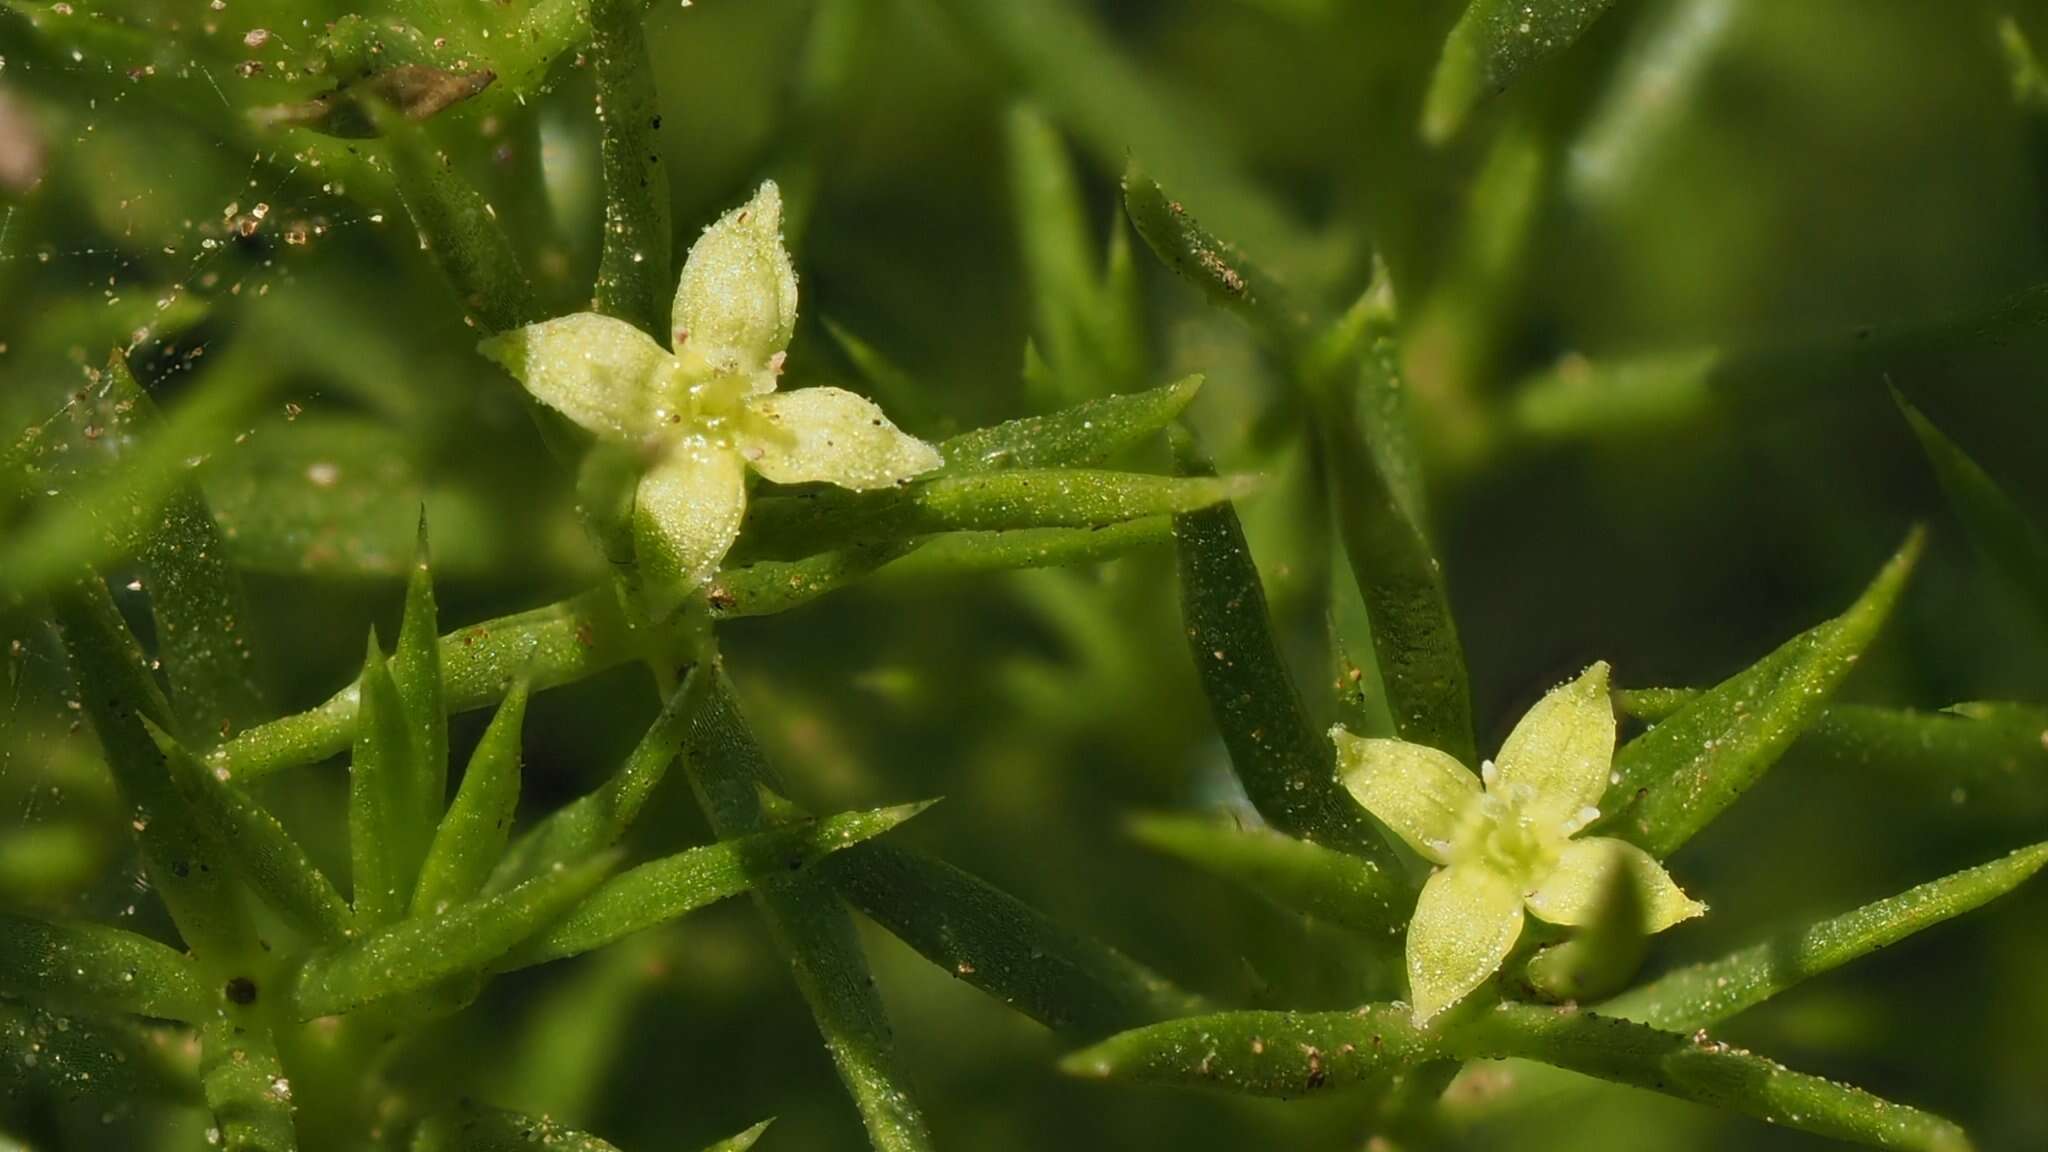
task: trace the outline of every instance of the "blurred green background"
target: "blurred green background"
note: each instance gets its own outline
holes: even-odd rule
[[[1007,149],[1020,103],[1062,130],[1098,253],[1122,229],[1115,179],[1135,155],[1210,226],[1332,312],[1366,288],[1376,254],[1393,279],[1437,533],[1488,749],[1545,687],[1603,657],[1624,686],[1710,684],[1847,603],[1915,520],[1932,524],[1934,545],[1893,627],[1851,682],[1852,699],[1927,709],[1973,699],[2048,700],[2048,620],[1968,547],[1885,386],[1908,393],[2031,512],[2048,521],[2048,311],[2024,293],[2048,279],[2048,104],[2016,74],[2000,22],[2048,38],[2048,7],[1967,0],[1627,0],[1438,149],[1415,132],[1421,95],[1456,6],[1412,0],[697,0],[656,0],[648,17],[679,246],[767,174],[785,181],[804,302],[789,378],[870,389],[822,322],[828,319],[900,364],[912,383],[880,398],[905,428],[931,436],[1201,370],[1209,380],[1190,418],[1225,465],[1269,478],[1241,507],[1312,708],[1331,716],[1322,638],[1332,545],[1305,493],[1299,417],[1243,332],[1140,250],[1149,362],[1118,374],[1071,362],[1050,391],[1019,370],[1050,305],[1029,270]],[[258,607],[245,629],[273,715],[313,705],[351,677],[370,623],[392,636],[417,508],[433,522],[444,620],[457,625],[560,598],[594,578],[566,488],[398,206],[375,178],[248,129],[244,112],[317,90],[293,65],[344,7],[299,0],[74,0],[75,14],[3,0],[0,23],[0,410],[11,473],[0,499],[0,556],[17,565],[65,544],[39,515],[49,497],[13,483],[25,453],[60,477],[104,449],[72,400],[113,347],[127,348],[162,408],[217,404],[189,446]],[[946,796],[900,834],[1222,1002],[1340,1007],[1357,998],[1352,941],[1143,851],[1123,830],[1132,812],[1241,803],[1186,662],[1168,557],[1145,554],[1094,569],[872,586],[725,629],[725,647],[753,718],[805,804],[820,811]],[[764,1149],[857,1149],[863,1138],[802,1004],[749,906],[735,901],[605,956],[522,974],[406,1065],[404,1076],[578,1123],[629,1149],[690,1148],[779,1114]],[[2048,893],[2037,888],[1794,992],[1729,1027],[1729,1039],[1956,1118],[1992,1149],[2048,1147]],[[2045,835],[2048,755],[2017,762],[2003,791],[1795,753],[1672,866],[1714,915],[1658,940],[1651,967],[1717,954],[1781,920],[1844,909]],[[941,1147],[985,1149],[1362,1149],[1359,1102],[1259,1103],[1065,1081],[1051,1069],[1064,1043],[871,931],[877,974]],[[32,601],[0,604],[0,900],[163,927],[137,893],[56,653]],[[601,213],[590,77],[572,54],[523,100],[475,101],[436,118],[436,138],[485,189],[557,312],[587,300]],[[1664,1149],[1817,1146],[1811,1139],[1617,1088],[1592,1107],[1522,1107],[1450,1135],[1465,1147]],[[643,671],[626,669],[536,698],[528,729],[527,805],[545,812],[605,775],[654,711]],[[7,1103],[0,1127],[50,1148],[126,1147],[133,1129]],[[337,765],[272,783],[265,797],[339,853]],[[683,790],[670,787],[636,834],[650,852],[709,837]],[[91,17],[143,32],[157,68],[138,74],[79,24]]]

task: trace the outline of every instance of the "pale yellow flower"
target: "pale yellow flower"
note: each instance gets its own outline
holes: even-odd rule
[[[1422,1022],[1464,997],[1498,970],[1523,931],[1525,911],[1549,923],[1583,928],[1597,915],[1618,875],[1632,879],[1642,899],[1643,928],[1654,933],[1706,911],[1683,893],[1658,861],[1634,844],[1606,837],[1573,838],[1600,815],[1596,806],[1608,786],[1616,732],[1605,663],[1597,663],[1574,681],[1551,691],[1526,714],[1479,777],[1438,749],[1400,741],[1360,738],[1339,727],[1332,730],[1344,783],[1358,801],[1422,856],[1440,867],[1425,883],[1408,930],[1405,955],[1414,1014]]]
[[[798,284],[780,233],[781,200],[775,183],[764,183],[752,199],[708,227],[689,252],[674,299],[670,348],[625,321],[587,311],[535,324],[482,341],[480,351],[506,368],[537,399],[603,439],[644,448],[650,461],[636,491],[633,521],[636,560],[659,601],[671,601],[711,579],[738,535],[745,509],[747,468],[777,483],[824,482],[855,490],[886,488],[941,466],[936,448],[897,429],[874,403],[846,390],[824,387],[778,392],[777,383],[796,318]]]

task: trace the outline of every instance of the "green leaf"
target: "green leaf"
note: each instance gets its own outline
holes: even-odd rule
[[[414,911],[431,914],[478,894],[503,855],[516,810],[521,781],[521,744],[528,693],[525,681],[516,681],[473,752],[456,796],[435,832],[411,904]]]
[[[11,528],[0,548],[0,589],[24,596],[50,593],[84,566],[136,552],[160,524],[167,504],[190,483],[191,461],[207,457],[248,421],[270,376],[252,371],[225,372],[218,365],[205,384],[195,389],[145,436],[112,438],[119,453],[103,473],[71,480],[72,487],[26,524]],[[88,393],[112,401],[112,380],[103,376],[101,387]]]
[[[660,108],[641,21],[642,0],[591,0],[589,11],[605,193],[605,214],[601,255],[596,282],[596,310],[629,321],[658,338],[664,334],[674,287],[670,269],[671,233],[669,185],[658,142]]]
[[[202,765],[171,737],[145,720],[196,827],[208,838],[211,853],[278,914],[315,939],[332,940],[347,936],[354,922],[348,904],[278,820],[243,791]]]
[[[759,1140],[773,1123],[775,1119],[771,1117],[734,1136],[706,1148],[703,1152],[748,1152]]]
[[[227,545],[196,485],[187,479],[165,495],[158,524],[144,538],[139,556],[156,628],[157,655],[171,688],[170,702],[189,733],[209,743],[250,722],[264,710],[246,630],[251,617],[238,576],[229,562]],[[124,414],[111,434],[147,437],[157,434],[160,418],[153,403],[132,375],[125,358],[117,352],[107,364],[107,398],[115,412]]]
[[[1191,375],[1158,388],[1088,400],[1055,413],[1014,420],[954,436],[939,445],[948,474],[987,472],[1003,469],[1039,469],[1097,464],[1146,440],[1172,424],[1193,400],[1203,384],[1203,376]]]
[[[1667,855],[1708,824],[1765,774],[1802,730],[1813,721],[1888,618],[1924,545],[1924,534],[1916,529],[1848,611],[1798,636],[1746,670],[1719,685],[1619,750],[1615,762],[1616,782],[1608,789],[1598,828],[1636,843],[1660,858]]]
[[[550,536],[553,510],[520,508],[520,523],[512,524],[492,501],[505,498],[490,479],[455,477],[430,482],[417,435],[383,420],[328,411],[281,418],[259,426],[255,436],[207,462],[203,480],[217,522],[232,544],[234,566],[242,572],[326,582],[402,579],[411,572],[416,542],[415,523],[405,512],[425,505],[435,528],[434,564],[438,576],[486,577],[517,561],[572,572],[588,568],[569,545],[537,548],[533,533]]]
[[[517,679],[526,678],[534,692],[584,679],[637,657],[634,638],[614,592],[607,586],[540,608],[459,628],[440,638],[441,662],[447,708],[460,712],[498,703]],[[346,687],[316,708],[248,730],[211,753],[208,763],[246,782],[295,766],[314,763],[350,748],[362,695],[360,682]]]
[[[395,840],[403,830],[396,878],[409,898],[446,802],[448,749],[447,712],[438,641],[438,613],[429,558],[426,519],[423,511],[419,523],[414,565],[409,577],[399,636],[388,666],[411,752],[400,761],[404,777],[395,781],[394,798],[403,816],[385,830]]]
[[[1165,190],[1133,160],[1122,177],[1125,209],[1141,238],[1168,267],[1203,291],[1209,302],[1236,313],[1275,349],[1290,350],[1306,338],[1311,321],[1272,276],[1259,269],[1249,259],[1202,228],[1180,201],[1169,197]]]
[[[943,861],[877,843],[827,859],[820,870],[850,903],[944,970],[1053,1030],[1094,1036],[1199,1009],[1201,1002],[1111,947],[1069,929],[989,883]]]
[[[1990,475],[1894,388],[1892,397],[1919,440],[1949,502],[1979,552],[2026,594],[2044,620],[2048,620],[2048,536],[2019,508]]]
[[[508,331],[537,318],[531,285],[505,232],[484,196],[455,170],[449,155],[439,150],[421,127],[400,122],[388,115],[382,118],[390,172],[423,245],[448,279],[463,307],[492,331]]]
[[[558,970],[558,976],[523,1002],[517,1038],[502,1059],[503,1075],[493,1077],[504,1099],[517,1099],[534,1114],[579,1117],[598,1114],[623,1062],[634,1054],[630,1038],[646,1005],[663,994],[682,932],[671,930],[644,933],[592,954],[587,962]]]
[[[1225,145],[1231,134],[1220,129],[1200,103],[1184,96],[1168,81],[1127,58],[1118,42],[1089,6],[1069,0],[1039,0],[1028,7],[996,0],[939,0],[938,6],[954,19],[968,44],[986,52],[992,75],[1008,77],[1080,145],[1103,171],[1116,171],[1133,153],[1147,158],[1173,186],[1199,190],[1205,204],[1234,230],[1264,250],[1328,267],[1349,254],[1344,247],[1303,228],[1247,174],[1244,161]]]
[[[190,1046],[165,1030],[123,1019],[99,1019],[56,1016],[15,1003],[0,1001],[0,1092],[12,1097],[33,1096],[62,1100],[88,1100],[131,1107],[136,1101],[164,1101],[194,1105],[201,1099],[196,1068],[192,1066]]]
[[[571,1129],[545,1118],[539,1118],[464,1102],[459,1109],[429,1118],[416,1130],[410,1152],[621,1152],[615,1146],[587,1133]]]
[[[754,889],[755,900],[775,935],[877,1152],[929,1152],[931,1136],[894,1046],[891,1029],[861,949],[852,918],[821,877],[801,873],[763,878]],[[693,697],[692,722],[683,755],[695,790],[715,832],[723,839],[750,834],[764,828],[760,788],[776,789],[779,782],[762,755],[720,666],[700,663],[691,669],[683,690]]]
[[[1047,527],[1098,528],[1148,516],[1196,510],[1243,493],[1250,485],[1246,478],[1176,477],[1072,468],[1048,468],[942,475],[901,489],[874,493],[863,499],[769,498],[752,502],[741,547],[747,557],[779,559],[811,555],[852,545],[879,547],[887,542],[953,531],[1003,531]]]
[[[1438,748],[1470,766],[1477,760],[1466,666],[1441,567],[1424,525],[1419,476],[1406,450],[1405,403],[1390,315],[1373,316],[1363,335],[1366,344],[1356,394],[1338,386],[1312,388],[1341,538],[1370,621],[1374,650],[1397,731],[1403,740]]]
[[[1509,1004],[1470,1014],[1455,1013],[1419,1028],[1404,1005],[1369,1005],[1347,1013],[1240,1012],[1176,1020],[1125,1033],[1067,1058],[1062,1067],[1075,1074],[1147,1084],[1210,1088],[1284,1098],[1372,1085],[1428,1060],[1525,1058],[1736,1112],[1819,1135],[1889,1148],[1958,1152],[1969,1147],[1960,1129],[1941,1119],[1820,1078],[1799,1074],[1758,1056],[1700,1036],[1686,1036],[1577,1010]]]
[[[946,426],[951,421],[932,412],[931,390],[883,352],[831,318],[826,316],[821,323],[850,363],[865,388],[861,390],[878,402],[900,427],[914,431]]]
[[[920,541],[910,539],[871,542],[839,548],[793,561],[764,561],[719,573],[705,591],[710,618],[717,620],[738,617],[767,615],[786,611],[870,576],[883,566],[913,553]]]
[[[1979,907],[2015,889],[2048,864],[2048,842],[2021,849],[2002,858],[1919,886],[1838,916],[1782,929],[1763,941],[1719,959],[1681,968],[1601,1004],[1599,1011],[1681,1033],[1725,1020],[1802,982]]]
[[[189,1022],[200,1020],[210,1009],[210,998],[190,957],[142,935],[93,923],[50,923],[0,912],[0,992],[58,1010],[91,1014],[126,1013]]]
[[[1801,734],[1795,750],[1862,774],[1880,773],[1903,785],[1919,787],[1948,805],[1968,804],[1973,810],[2023,825],[2048,807],[2048,749],[2041,737],[2048,729],[2048,708],[2016,702],[1965,702],[1932,712],[1858,705],[1831,706]],[[1618,706],[1631,718],[1654,723],[1669,717],[1701,694],[1697,689],[1653,688],[1617,692]]]
[[[289,996],[293,1013],[302,1020],[343,1013],[372,1002],[427,989],[445,980],[484,969],[580,901],[603,880],[617,860],[606,854],[577,864],[559,866],[495,896],[466,902],[437,915],[414,917],[370,931],[348,943],[319,950],[309,955],[293,976]]]
[[[1174,517],[1182,617],[1197,675],[1240,782],[1257,811],[1282,833],[1350,852],[1389,870],[1395,867],[1395,857],[1368,817],[1337,781],[1334,751],[1328,739],[1311,723],[1273,638],[1262,584],[1234,508],[1225,504]]]
[[[579,904],[494,967],[503,971],[589,952],[748,889],[760,876],[797,871],[829,855],[891,830],[929,805],[914,804],[839,815],[773,829],[692,849],[632,868],[606,881]]]
[[[1115,558],[1136,551],[1171,546],[1171,518],[1153,515],[1100,528],[1058,528],[952,533],[929,538],[914,550],[878,568],[877,580],[908,580],[955,577],[986,572],[1085,565]]]
[[[1404,876],[1379,861],[1327,848],[1264,828],[1245,828],[1210,816],[1140,815],[1129,826],[1137,841],[1232,883],[1287,909],[1378,938],[1396,937],[1404,930],[1415,897]]]
[[[169,709],[103,582],[90,572],[55,593],[52,605],[83,709],[93,724],[122,797],[131,809],[149,880],[168,908],[183,940],[202,961],[220,965],[242,956],[251,939],[244,913],[225,871],[201,856],[204,842],[187,807],[174,786],[164,757],[145,724],[172,725]]]
[[[1523,71],[1569,47],[1614,3],[1610,0],[1472,0],[1447,38],[1426,98],[1422,128],[1425,137],[1435,143],[1445,142],[1457,133],[1474,107],[1484,99],[1501,93]]]
[[[689,698],[684,688],[678,687],[618,770],[601,787],[554,812],[523,834],[492,871],[485,891],[498,892],[557,866],[579,862],[618,843],[675,761],[689,722]]]
[[[268,1026],[253,1024],[244,1013],[227,1013],[207,1022],[201,1030],[201,1081],[207,1105],[212,1112],[224,1152],[292,1152],[297,1147],[289,1080],[285,1077]]]
[[[389,924],[402,916],[413,885],[406,866],[414,844],[424,844],[428,827],[417,822],[416,793],[409,762],[417,755],[405,711],[382,652],[372,630],[360,679],[361,699],[349,772],[348,818],[353,913],[367,927]]]
[[[1110,328],[1121,318],[1109,306],[1108,284],[1099,272],[1077,176],[1059,132],[1039,109],[1026,102],[1013,105],[1006,128],[1009,183],[1023,262],[1034,302],[1035,330],[1052,368],[1048,400],[1069,403],[1113,391],[1118,382],[1133,375],[1137,366],[1123,358],[1129,350],[1118,342]]]

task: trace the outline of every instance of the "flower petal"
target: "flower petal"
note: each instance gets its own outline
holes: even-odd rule
[[[1576,680],[1551,690],[1520,720],[1499,752],[1495,789],[1518,800],[1522,810],[1534,823],[1554,827],[1559,835],[1568,835],[1586,823],[1587,811],[1597,805],[1608,785],[1615,743],[1616,722],[1608,690],[1608,664],[1599,661]]]
[[[1389,739],[1361,738],[1339,726],[1332,729],[1341,780],[1357,801],[1425,858],[1439,864],[1448,863],[1448,849],[1468,810],[1483,794],[1478,779],[1451,755],[1427,746]]]
[[[1406,938],[1406,963],[1415,1020],[1420,1024],[1464,997],[1497,971],[1520,935],[1523,925],[1522,897],[1506,879],[1482,864],[1461,864],[1438,870],[1423,886]]]
[[[1565,926],[1587,926],[1597,918],[1602,900],[1607,899],[1616,869],[1627,869],[1637,887],[1643,908],[1644,930],[1656,933],[1705,912],[1706,906],[1686,896],[1659,862],[1638,846],[1616,839],[1590,836],[1567,844],[1551,874],[1526,898],[1529,910],[1544,921]]]
[[[627,322],[595,313],[577,313],[499,334],[479,343],[479,351],[505,368],[536,398],[591,432],[616,440],[634,440],[653,432],[668,419],[666,378],[672,369],[673,359],[653,338]]]
[[[697,436],[678,442],[673,450],[643,476],[637,489],[633,518],[635,553],[650,605],[661,616],[712,577],[739,533],[746,501],[744,464],[733,449]]]
[[[838,388],[820,387],[755,397],[747,402],[748,416],[740,425],[738,440],[743,454],[759,474],[776,483],[823,481],[854,490],[885,488],[938,468],[944,461],[936,448],[897,429],[875,404],[853,393]]]
[[[700,236],[687,257],[673,304],[673,348],[694,350],[717,372],[753,375],[771,371],[771,359],[788,346],[797,314],[797,281],[780,233],[781,203],[778,186],[768,180],[748,203],[727,213]],[[763,377],[771,389],[773,377]]]

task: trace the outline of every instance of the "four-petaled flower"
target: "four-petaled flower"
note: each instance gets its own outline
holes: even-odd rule
[[[1682,892],[1658,861],[1640,848],[1618,839],[1573,836],[1600,816],[1596,805],[1608,786],[1616,734],[1605,663],[1596,663],[1577,680],[1552,690],[1521,719],[1493,761],[1482,765],[1483,784],[1452,756],[1433,748],[1396,740],[1360,738],[1338,726],[1332,730],[1344,783],[1359,802],[1426,859],[1441,866],[1425,883],[1407,933],[1406,962],[1415,1019],[1425,1021],[1484,983],[1504,962],[1524,927],[1524,909],[1549,923],[1583,928],[1599,913],[1617,881],[1633,883],[1640,899],[1643,928],[1654,933],[1706,911]]]
[[[851,392],[828,387],[775,391],[798,308],[796,277],[780,234],[780,192],[771,180],[750,201],[707,228],[689,252],[674,299],[671,352],[632,324],[592,312],[572,314],[485,339],[479,349],[508,370],[537,399],[603,439],[644,449],[649,462],[635,492],[633,527],[636,559],[659,601],[670,603],[711,578],[739,533],[746,502],[746,467],[777,483],[826,482],[854,490],[883,489],[939,467],[943,460],[932,446],[897,429],[873,403]]]

